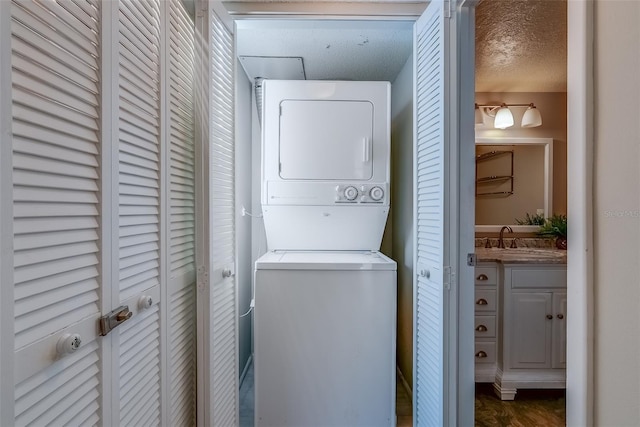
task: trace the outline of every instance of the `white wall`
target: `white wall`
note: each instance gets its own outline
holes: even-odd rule
[[[597,1],[595,5],[595,44],[594,57],[595,63],[594,182],[594,307],[593,318],[595,322],[594,383],[595,415],[594,424],[600,426],[621,426],[640,425],[640,193],[640,1]]]
[[[236,278],[238,301],[238,313],[243,314],[248,311],[252,297],[252,286],[253,270],[251,241],[252,237],[251,218],[241,216],[242,206],[251,211],[252,205],[252,190],[251,186],[252,152],[251,113],[252,86],[242,69],[241,65],[236,63],[236,80],[235,115],[236,119],[235,138],[235,163],[236,169],[235,173],[236,211],[236,241],[237,255]],[[241,376],[252,352],[252,316],[248,315],[239,319],[238,343],[239,347],[239,369]]]
[[[410,57],[392,84],[391,111],[392,115],[391,132],[392,137],[391,222],[393,229],[391,257],[396,260],[398,271],[398,303],[397,364],[408,383],[412,386],[413,366],[413,58]]]

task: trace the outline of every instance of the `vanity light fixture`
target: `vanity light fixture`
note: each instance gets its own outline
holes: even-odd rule
[[[475,124],[483,124],[484,120],[482,111],[480,109],[478,104],[476,102],[475,107]]]
[[[523,115],[521,123],[521,128],[528,128],[540,126],[542,125],[542,118],[540,113],[533,103],[525,104],[507,104],[503,103],[500,105],[493,105],[475,104],[475,123],[479,124],[483,123],[482,116],[483,113],[494,119],[494,127],[498,129],[505,129],[514,125],[514,119],[510,109],[510,107],[525,107],[527,108]]]

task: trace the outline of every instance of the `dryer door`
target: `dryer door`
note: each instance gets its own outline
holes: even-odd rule
[[[300,180],[370,180],[373,174],[373,140],[373,104],[367,101],[313,100],[283,100],[280,105],[280,175],[281,179]]]

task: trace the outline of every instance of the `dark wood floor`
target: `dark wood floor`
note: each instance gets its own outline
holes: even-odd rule
[[[493,393],[493,384],[476,384],[475,415],[475,427],[481,427],[508,426],[512,427],[551,426],[566,426],[565,407],[565,390],[528,390],[522,389],[518,390],[514,401],[502,401]]]

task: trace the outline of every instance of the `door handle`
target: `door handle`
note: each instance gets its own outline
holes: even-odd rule
[[[370,160],[371,156],[370,149],[371,151],[370,144],[370,138],[364,136],[363,141],[363,163],[368,163]]]
[[[133,313],[129,310],[128,306],[124,305],[117,308],[105,315],[100,318],[100,336],[106,336],[109,332],[122,323],[132,317]]]

